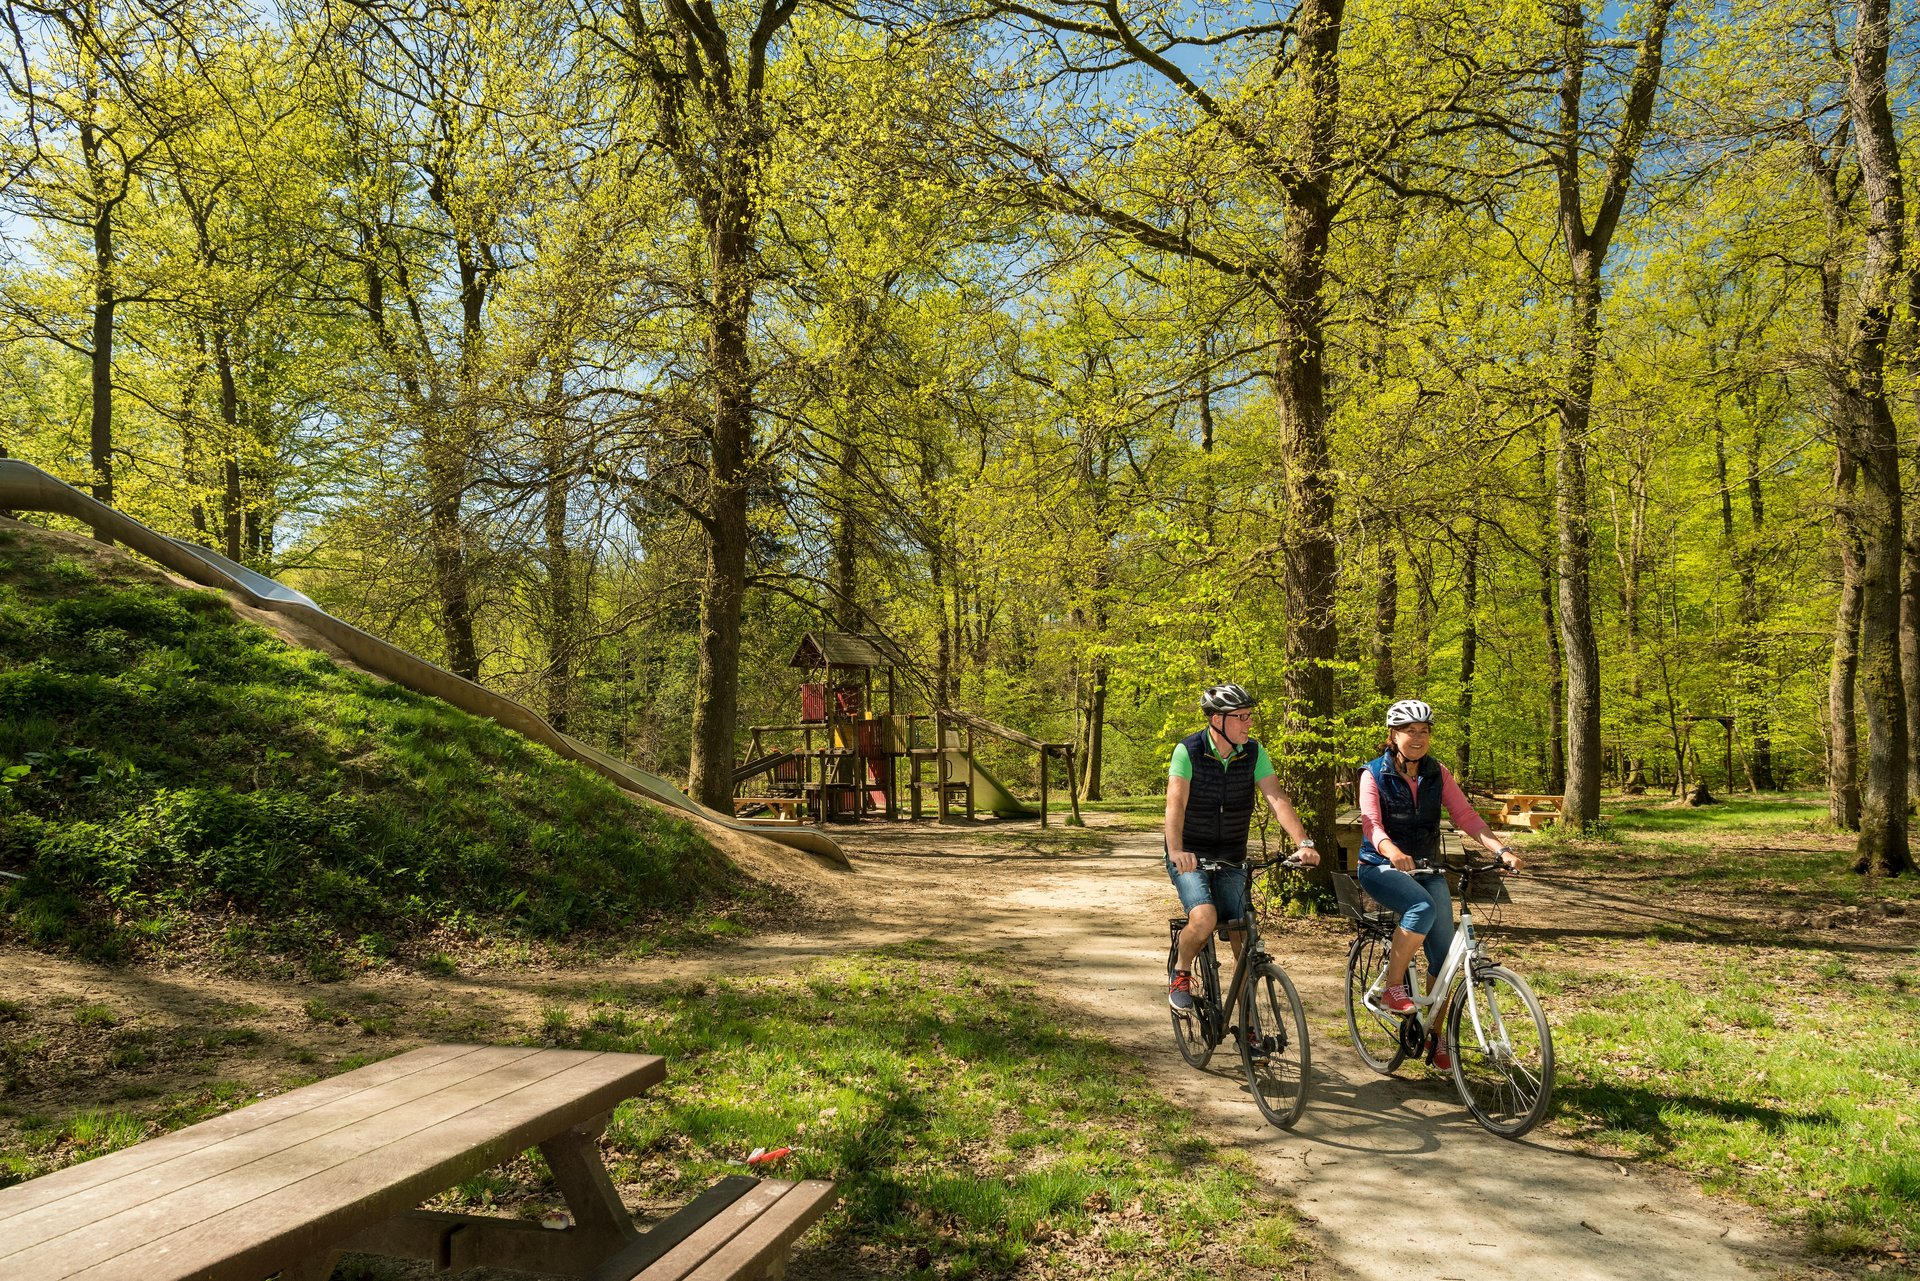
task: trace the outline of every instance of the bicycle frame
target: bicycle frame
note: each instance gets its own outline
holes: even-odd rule
[[[1471,873],[1463,873],[1457,927],[1447,954],[1438,973],[1428,975],[1424,993],[1417,991],[1412,979],[1413,964],[1409,962],[1408,981],[1409,997],[1417,1007],[1414,1016],[1424,1039],[1443,1015],[1457,982],[1472,983],[1474,963],[1486,964],[1486,958],[1475,936],[1470,898]],[[1376,1002],[1385,985],[1385,968],[1373,979],[1364,996],[1366,1008],[1387,1017],[1396,1017]],[[1486,1030],[1480,1026],[1478,1003],[1470,1000],[1466,1004],[1476,1038],[1482,1043],[1486,1042]],[[1427,875],[1444,876],[1444,871],[1434,870]],[[1495,1035],[1505,1036],[1502,1026]]]
[[[1234,1041],[1252,1098],[1265,1118],[1279,1129],[1290,1129],[1303,1113],[1311,1074],[1310,1038],[1304,1009],[1291,979],[1265,948],[1256,906],[1248,892],[1246,912],[1238,919],[1217,923],[1194,956],[1188,1005],[1172,1005],[1173,1032],[1182,1058],[1193,1067],[1205,1068],[1223,1042]],[[1231,871],[1250,882],[1255,873],[1267,867],[1298,867],[1297,859],[1235,865],[1205,860],[1198,865],[1212,876]],[[1237,943],[1234,969],[1223,985],[1215,937]],[[1182,935],[1192,922],[1191,916],[1171,920],[1169,969],[1176,963]]]
[[[1439,1051],[1448,1053],[1454,1083],[1473,1118],[1498,1137],[1519,1138],[1539,1122],[1551,1105],[1554,1071],[1551,1029],[1540,1003],[1522,976],[1488,958],[1476,934],[1471,899],[1475,877],[1501,870],[1501,860],[1463,866],[1457,931],[1442,961],[1421,985],[1409,962],[1407,984],[1412,1005],[1407,1014],[1393,1014],[1380,1003],[1396,933],[1393,912],[1369,912],[1363,899],[1352,899],[1342,886],[1341,907],[1360,930],[1349,951],[1345,995],[1348,1027],[1357,1051],[1372,1069],[1389,1075],[1406,1057],[1422,1058],[1439,1067]],[[1439,869],[1424,869],[1425,876],[1440,874]]]
[[[1209,1049],[1216,1048],[1226,1040],[1232,1027],[1231,1019],[1240,1002],[1249,977],[1260,964],[1272,961],[1262,945],[1251,890],[1254,873],[1268,868],[1298,866],[1288,861],[1276,860],[1266,864],[1256,864],[1250,861],[1237,865],[1247,881],[1247,914],[1237,922],[1218,922],[1199,956],[1213,951],[1215,942],[1221,938],[1231,939],[1233,925],[1239,925],[1243,934],[1230,981],[1221,992],[1217,1009],[1202,1015],[1200,1021]],[[1196,867],[1209,873],[1232,869],[1235,865],[1200,859]],[[1213,963],[1217,972],[1218,960],[1215,952]]]
[[[1257,920],[1249,892],[1247,915],[1237,922],[1218,922],[1203,951],[1212,950],[1216,941],[1225,937],[1231,945],[1234,924],[1240,926],[1241,940],[1230,981],[1221,993],[1217,1010],[1212,1012],[1213,1017],[1202,1020],[1209,1046],[1216,1047],[1227,1038],[1232,1012],[1237,1009],[1249,975],[1257,964],[1269,960],[1261,944]],[[1202,861],[1198,866],[1205,871],[1223,870],[1229,866]],[[1241,864],[1250,887],[1254,868]],[[1213,964],[1218,966],[1217,952]]]

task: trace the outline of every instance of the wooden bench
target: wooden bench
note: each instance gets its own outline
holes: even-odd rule
[[[588,1281],[756,1281],[783,1276],[793,1242],[834,1204],[833,1183],[816,1180],[794,1183],[729,1175],[590,1274]]]
[[[0,1277],[34,1281],[260,1281],[278,1272],[284,1281],[323,1281],[346,1250],[427,1260],[437,1272],[482,1266],[582,1276],[635,1241],[637,1233],[601,1160],[597,1139],[615,1106],[664,1079],[664,1061],[657,1056],[517,1047],[427,1046],[0,1191]],[[574,1221],[558,1230],[504,1218],[418,1211],[418,1204],[535,1146],[543,1153]]]

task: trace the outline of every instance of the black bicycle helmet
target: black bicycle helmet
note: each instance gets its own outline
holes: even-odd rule
[[[1225,683],[1210,687],[1203,692],[1200,702],[1201,710],[1209,716],[1253,707],[1257,701],[1243,686],[1233,683]]]

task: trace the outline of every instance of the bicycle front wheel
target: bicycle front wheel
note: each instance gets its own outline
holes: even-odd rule
[[[1402,1042],[1399,1019],[1383,1010],[1368,1008],[1364,998],[1369,988],[1385,968],[1389,949],[1388,940],[1363,933],[1355,939],[1350,949],[1346,972],[1346,1014],[1353,1045],[1367,1066],[1382,1074],[1391,1074],[1402,1062],[1406,1052]]]
[[[1476,967],[1472,983],[1460,983],[1449,1005],[1447,1037],[1455,1083],[1470,1113],[1486,1130],[1501,1137],[1518,1138],[1533,1128],[1548,1113],[1554,1084],[1555,1067],[1550,1028],[1539,1001],[1524,979],[1503,967]]]
[[[1243,1064],[1258,1108],[1274,1126],[1290,1129],[1304,1111],[1311,1068],[1310,1046],[1302,1004],[1285,970],[1270,962],[1252,971],[1241,1004],[1241,1050]]]
[[[1170,1011],[1174,1037],[1181,1056],[1189,1064],[1197,1068],[1204,1068],[1210,1059],[1214,1046],[1208,1040],[1198,1002],[1205,1000],[1205,990],[1196,990],[1193,994],[1197,1000],[1195,1008],[1184,1011],[1175,1008]],[[1200,960],[1196,958],[1193,976],[1197,989],[1204,989],[1204,976]],[[1177,956],[1177,944],[1170,945],[1167,972],[1171,973]]]

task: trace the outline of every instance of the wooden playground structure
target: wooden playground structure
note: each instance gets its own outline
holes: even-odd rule
[[[801,687],[801,718],[797,723],[752,725],[745,760],[733,771],[735,813],[791,824],[855,821],[876,816],[920,821],[930,813],[944,823],[958,810],[971,820],[982,810],[1000,817],[1028,817],[1036,813],[977,760],[976,748],[991,740],[1034,752],[1038,760],[1040,825],[1049,825],[1050,765],[1064,761],[1074,824],[1080,821],[1071,744],[1043,740],[956,708],[909,714],[896,712],[896,667],[905,664],[904,654],[883,637],[846,633],[810,633],[803,637],[789,665],[808,673]],[[884,710],[875,709],[876,693],[884,693]]]

